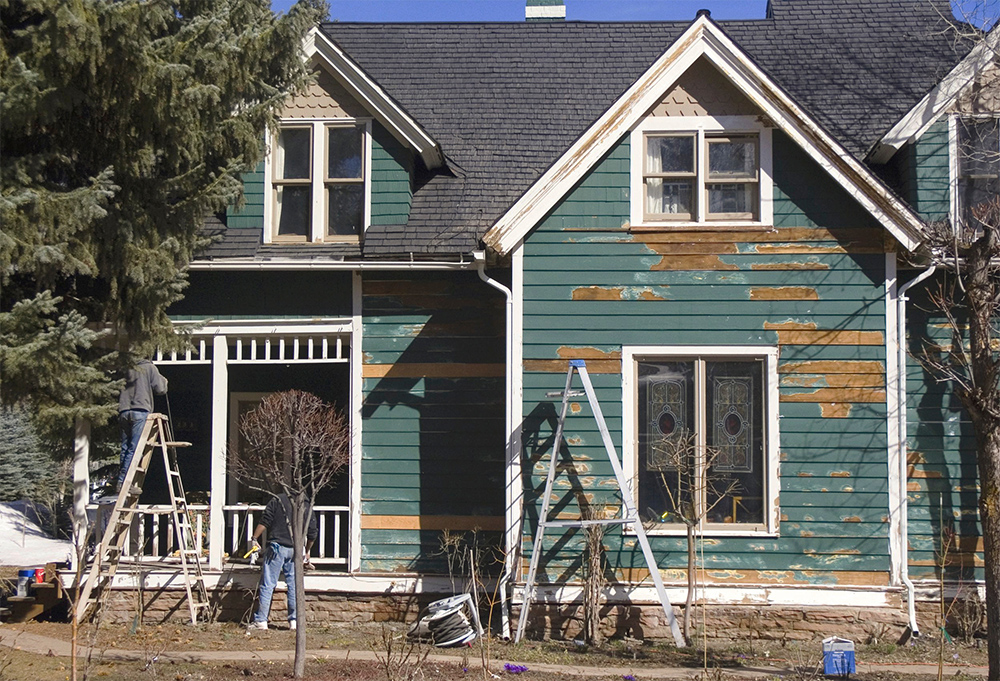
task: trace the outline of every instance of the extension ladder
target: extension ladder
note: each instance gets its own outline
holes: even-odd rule
[[[207,615],[210,605],[200,561],[201,549],[195,542],[185,493],[175,453],[175,448],[190,447],[190,443],[172,441],[166,415],[149,413],[115,504],[106,522],[103,537],[85,581],[81,585],[76,607],[77,621],[83,621],[95,612],[104,594],[108,591],[118,567],[138,505],[139,495],[130,493],[133,487],[141,488],[156,449],[162,453],[172,508],[171,513],[176,536],[181,567],[192,624],[197,623],[200,611]]]
[[[535,598],[537,572],[543,551],[543,539],[546,528],[582,528],[595,525],[630,525],[640,544],[651,577],[656,589],[669,626],[677,646],[683,647],[685,642],[675,617],[639,515],[628,491],[625,476],[587,370],[585,360],[570,360],[564,390],[560,393],[553,393],[548,396],[562,396],[562,403],[550,456],[549,466],[531,559],[514,643],[520,642],[524,634],[531,603]],[[584,394],[579,391],[572,390],[574,372],[578,373],[596,421],[616,478],[624,512],[622,517],[606,519],[552,520],[548,518],[553,486],[562,445],[563,434],[570,398]]]

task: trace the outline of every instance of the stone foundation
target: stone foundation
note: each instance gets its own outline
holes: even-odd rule
[[[899,607],[846,608],[824,607],[709,605],[705,612],[699,607],[694,612],[694,627],[700,639],[703,626],[707,626],[707,637],[712,640],[811,641],[834,635],[844,636],[861,643],[872,638],[882,641],[898,641],[907,629],[906,609],[904,604]],[[428,603],[444,596],[440,594],[383,595],[307,592],[309,621],[319,623],[413,622]],[[669,640],[671,636],[661,607],[657,604],[629,605],[621,604],[602,607],[602,631],[608,637]],[[529,638],[574,639],[581,635],[583,624],[582,606],[575,604],[533,606],[527,630]],[[142,592],[142,619],[145,624],[187,621],[189,617],[185,591],[170,588]],[[253,590],[242,587],[231,586],[212,591],[211,597],[217,621],[247,622],[254,608]],[[115,590],[104,615],[107,621],[132,622],[139,610],[139,593],[134,590]],[[937,603],[919,603],[918,618],[923,631],[935,630]],[[287,617],[285,591],[274,593],[270,618],[272,622],[283,622]],[[516,624],[520,609],[515,605],[511,623]],[[682,617],[682,609],[675,606],[677,617]]]
[[[350,594],[307,591],[308,621],[320,623],[413,622],[426,604],[445,596],[438,594],[416,595],[390,595]],[[147,624],[189,621],[190,617],[185,590],[172,589],[146,590],[142,595],[142,621]],[[254,591],[239,587],[227,587],[210,591],[210,597],[216,621],[231,622],[248,622],[255,607]],[[136,590],[114,590],[110,596],[104,615],[105,620],[118,623],[131,622],[139,611],[140,596]],[[286,591],[274,592],[270,612],[270,622],[284,622],[287,618]]]
[[[855,608],[768,606],[733,606],[711,605],[705,610],[697,606],[693,611],[692,630],[699,640],[706,633],[709,640],[721,642],[739,640],[744,641],[753,640],[787,642],[820,640],[828,636],[836,635],[862,642],[870,638],[889,641],[899,640],[908,627],[905,608],[876,607],[860,609]],[[602,610],[602,632],[607,638],[672,639],[662,607],[657,604],[606,606]],[[583,607],[576,605],[559,606],[533,606],[527,629],[529,638],[575,639],[583,635]],[[674,611],[680,625],[683,613],[681,608],[675,606]]]

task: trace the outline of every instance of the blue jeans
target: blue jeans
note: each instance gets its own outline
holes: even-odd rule
[[[274,589],[276,585],[280,574],[284,572],[287,588],[288,622],[296,620],[296,605],[294,559],[294,548],[286,547],[274,542],[269,542],[266,549],[258,593],[258,606],[253,618],[254,622],[267,622]]]
[[[131,409],[119,412],[119,423],[121,435],[120,468],[118,476],[118,488],[122,486],[127,472],[143,430],[148,413],[146,410]]]

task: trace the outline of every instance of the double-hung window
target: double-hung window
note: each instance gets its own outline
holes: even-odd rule
[[[973,208],[997,196],[1000,191],[1000,118],[993,116],[985,117],[965,117],[957,119],[957,209],[955,218],[958,222],[975,228],[976,224],[972,212]]]
[[[673,348],[647,347],[623,349],[626,472],[630,475],[640,516],[660,532],[682,531],[690,522],[703,531],[722,533],[765,533],[776,531],[775,500],[777,488],[777,355],[773,348]]]
[[[679,223],[713,224],[728,223],[763,223],[771,221],[771,131],[752,118],[745,117],[713,118],[707,117],[673,118],[649,117],[633,131],[630,142],[632,147],[632,227],[675,226]]]
[[[369,155],[369,135],[366,124],[352,121],[290,121],[281,124],[274,134],[270,166],[270,238],[276,241],[334,241],[358,239],[363,234],[368,214],[367,159]]]

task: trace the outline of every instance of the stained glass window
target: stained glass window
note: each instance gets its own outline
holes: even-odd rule
[[[764,521],[765,500],[764,439],[764,361],[759,359],[693,358],[688,360],[666,359],[660,360],[642,360],[637,365],[639,439],[638,484],[640,514],[656,522],[680,524],[691,517],[702,523],[734,524],[739,523],[761,525]]]

